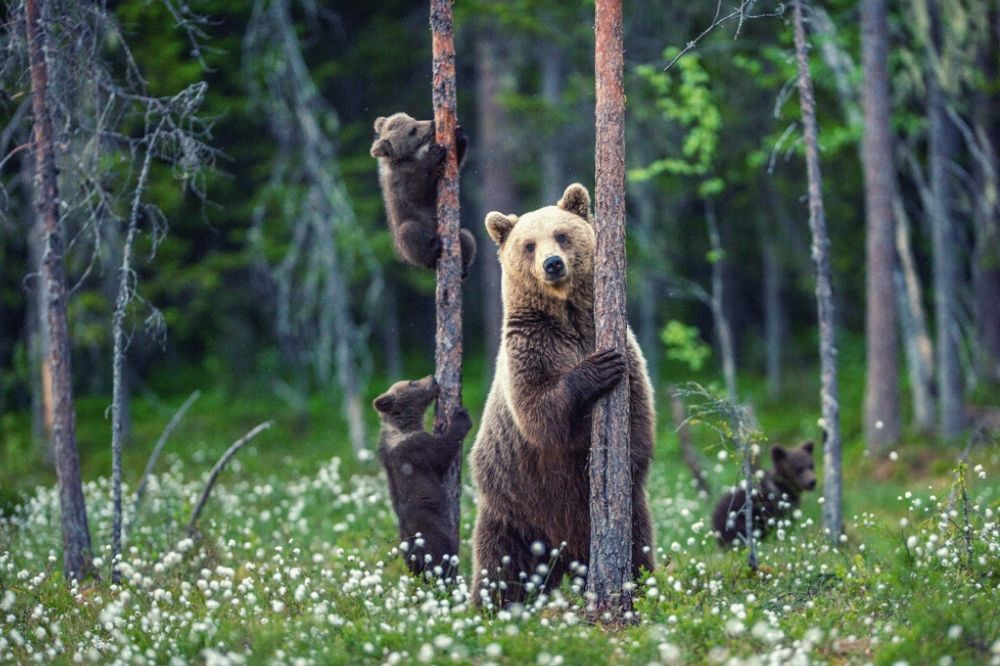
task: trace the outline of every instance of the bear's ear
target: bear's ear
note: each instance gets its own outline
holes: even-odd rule
[[[808,441],[802,444],[800,448],[811,455],[814,450],[814,441]]]
[[[394,399],[392,395],[388,394],[383,394],[375,399],[373,403],[374,408],[381,413],[387,412],[393,407]]]
[[[382,128],[384,124],[387,119],[386,117],[378,117],[374,122],[374,129],[376,133],[381,134]]]
[[[783,447],[779,445],[772,446],[771,454],[772,460],[775,465],[777,465],[786,458],[787,452]]]
[[[506,240],[511,230],[518,220],[517,215],[505,215],[499,212],[493,211],[488,214],[485,219],[485,225],[490,236],[498,246],[502,246]]]
[[[566,188],[562,197],[557,204],[558,207],[575,214],[585,219],[590,220],[590,196],[588,191],[582,184],[575,183]]]

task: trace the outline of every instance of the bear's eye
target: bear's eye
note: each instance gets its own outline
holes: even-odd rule
[[[416,135],[417,131],[417,128],[415,127],[410,130],[409,135],[412,136]]]
[[[555,236],[556,241],[560,244],[565,244],[567,241],[567,237],[565,233],[560,233]]]
[[[527,242],[524,247],[526,252],[530,253],[534,252],[535,248],[535,243],[533,242]]]

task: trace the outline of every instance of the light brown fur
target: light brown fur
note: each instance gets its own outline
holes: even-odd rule
[[[474,542],[474,601],[484,603],[479,590],[485,590],[490,604],[502,605],[523,600],[531,587],[555,588],[574,562],[585,566],[589,558],[590,523],[588,458],[591,438],[591,413],[594,403],[616,385],[627,370],[630,384],[630,437],[633,489],[633,572],[653,569],[653,534],[644,488],[653,449],[655,421],[651,387],[643,356],[630,330],[626,355],[612,349],[594,353],[593,276],[595,237],[586,188],[572,184],[559,203],[518,217],[492,213],[485,218],[488,231],[498,245],[503,274],[504,323],[495,376],[470,460],[479,493]],[[553,275],[546,271],[546,262],[555,257],[564,264],[564,274]],[[531,545],[536,542],[544,544],[544,555],[532,554]],[[540,563],[550,568],[530,585]],[[550,551],[564,543],[560,556],[551,559]]]

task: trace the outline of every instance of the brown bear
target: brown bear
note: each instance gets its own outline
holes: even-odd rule
[[[375,138],[369,153],[378,160],[380,181],[390,230],[393,236],[396,253],[401,260],[412,265],[435,269],[443,245],[437,231],[437,186],[447,155],[446,148],[434,142],[435,128],[433,120],[419,121],[404,113],[397,113],[387,118],[381,116],[374,121]],[[464,228],[461,232],[461,244],[463,277],[476,254],[476,243],[472,234]],[[462,127],[457,127],[455,136],[456,154],[459,166],[463,163],[468,141]]]
[[[558,587],[563,576],[584,574],[590,556],[589,459],[593,405],[628,374],[630,393],[630,433],[633,522],[633,571],[653,569],[651,521],[644,489],[653,449],[655,420],[651,386],[644,358],[630,329],[627,350],[595,350],[593,270],[596,239],[588,191],[580,184],[569,185],[559,203],[519,216],[490,212],[485,221],[489,234],[499,247],[504,315],[501,344],[494,378],[470,460],[478,492],[478,508],[473,547],[474,602],[494,608],[522,601],[528,593]]]
[[[449,574],[457,563],[458,542],[447,525],[448,500],[443,485],[443,475],[461,450],[462,441],[472,426],[468,412],[463,408],[452,418],[449,430],[440,436],[427,433],[423,425],[424,412],[437,396],[438,388],[433,377],[429,376],[417,381],[401,381],[392,385],[389,390],[375,399],[373,405],[378,412],[382,423],[378,456],[387,473],[391,501],[398,520],[399,537],[407,566],[416,575],[430,572]]]
[[[816,479],[812,455],[814,446],[811,440],[798,447],[787,449],[778,445],[772,446],[771,455],[774,469],[765,471],[758,487],[754,487],[752,508],[754,531],[760,538],[765,537],[771,527],[798,505],[801,492],[815,489]],[[713,515],[713,526],[721,546],[726,547],[736,543],[746,543],[746,525],[744,509],[746,493],[741,487],[722,495],[716,506]]]

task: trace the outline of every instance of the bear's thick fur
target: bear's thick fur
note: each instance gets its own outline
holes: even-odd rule
[[[442,247],[442,242],[437,232],[437,186],[448,151],[435,142],[434,120],[418,121],[404,113],[396,113],[389,117],[378,117],[374,124],[376,136],[369,153],[378,160],[380,183],[386,208],[387,216],[397,255],[401,260],[412,265],[435,269]],[[474,237],[467,229],[462,229],[461,234],[463,277],[475,257],[476,245]],[[456,154],[459,166],[463,163],[468,141],[464,132],[459,126],[455,133]]]
[[[633,491],[633,569],[653,569],[652,528],[644,488],[653,449],[655,421],[651,387],[644,358],[630,330],[626,354],[613,350],[594,351],[593,276],[595,237],[588,191],[578,183],[568,187],[559,203],[518,217],[494,212],[485,217],[488,232],[499,248],[504,314],[501,345],[495,375],[470,460],[478,492],[478,511],[474,537],[473,592],[475,603],[502,606],[523,600],[529,592],[557,587],[565,574],[581,575],[589,559],[590,524],[588,463],[593,405],[628,373],[630,390],[630,438]]]
[[[441,436],[426,433],[423,424],[423,414],[437,395],[438,388],[434,378],[429,376],[421,380],[397,382],[385,393],[375,399],[373,404],[382,421],[378,456],[387,473],[391,501],[398,520],[399,536],[407,565],[414,574],[421,574],[441,565],[443,573],[450,573],[453,564],[452,557],[458,555],[458,541],[447,526],[448,501],[443,485],[443,476],[461,449],[462,441],[472,426],[468,412],[463,408],[452,418],[450,429]]]
[[[814,443],[810,441],[796,448],[787,449],[778,445],[772,446],[771,455],[774,469],[765,471],[754,493],[752,507],[754,530],[760,538],[764,537],[776,521],[798,506],[801,492],[815,488],[816,482],[813,459]],[[718,502],[713,513],[713,526],[721,546],[726,547],[735,543],[742,544],[746,541],[746,525],[744,509],[746,494],[744,488],[738,488],[723,495]]]

